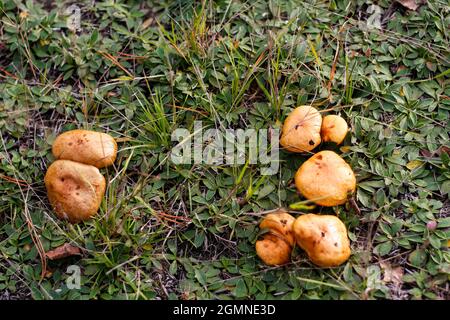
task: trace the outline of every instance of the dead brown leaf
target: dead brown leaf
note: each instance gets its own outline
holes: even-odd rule
[[[433,156],[433,152],[428,151],[430,150],[423,149],[419,151],[422,156],[428,158],[434,157]]]
[[[415,11],[418,7],[418,5],[415,0],[397,0],[398,4],[399,3],[406,8],[410,10],[411,10]]]
[[[47,252],[46,255],[48,259],[53,260],[61,259],[67,257],[77,255],[81,255],[81,251],[80,248],[79,248],[67,243],[65,243],[65,244]]]
[[[154,17],[150,17],[148,18],[143,22],[141,26],[141,30],[145,30],[149,27],[153,25],[155,21]]]
[[[450,148],[446,146],[441,146],[436,150],[432,152],[425,149],[420,150],[420,154],[425,157],[427,158],[440,157],[442,153],[446,153],[450,155]]]
[[[445,153],[449,155],[450,155],[450,148],[446,146],[441,146],[436,152],[439,156],[443,153]]]
[[[391,283],[396,287],[400,287],[403,283],[402,279],[404,272],[403,268],[399,266],[395,267],[392,267],[388,262],[380,262],[380,267],[384,270],[384,274],[383,281],[386,283]]]

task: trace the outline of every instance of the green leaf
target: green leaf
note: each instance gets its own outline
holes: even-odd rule
[[[387,242],[382,243],[376,246],[374,250],[376,252],[381,256],[387,255],[392,249],[393,245],[391,241],[387,241]]]
[[[442,245],[442,244],[441,240],[434,235],[433,235],[429,237],[430,244],[436,249],[440,249]]]
[[[98,29],[95,28],[91,35],[89,42],[92,44],[93,44],[98,40],[98,36],[99,34]]]
[[[450,227],[450,217],[446,217],[444,218],[438,219],[438,223],[437,228],[446,228]]]
[[[247,296],[248,292],[247,287],[244,280],[243,279],[239,279],[237,282],[235,287],[233,291],[233,295],[238,298],[243,298]]]
[[[450,180],[448,180],[443,183],[442,183],[441,187],[441,191],[444,195],[445,193],[449,198],[450,196]]]
[[[175,275],[177,272],[177,262],[175,259],[170,265],[169,269],[169,273],[172,275]]]
[[[358,201],[359,201],[364,205],[362,206],[369,207],[370,209],[371,205],[371,200],[369,195],[361,190],[362,189],[357,189],[357,197]]]
[[[206,279],[205,273],[198,269],[195,269],[195,277],[199,282],[200,284],[205,285],[206,285],[207,281],[207,277]]]
[[[305,204],[308,202],[304,201],[300,201],[300,202],[293,203],[289,205],[289,207],[290,209],[299,211],[306,210],[304,211],[312,210],[316,208],[316,205],[309,205]]]
[[[375,201],[377,205],[381,207],[382,206],[385,204],[386,196],[383,190],[384,189],[380,189],[376,192],[375,197]]]
[[[427,257],[426,251],[423,249],[415,249],[409,256],[409,261],[412,265],[416,267],[420,267],[424,265],[426,263]]]
[[[275,190],[275,186],[271,185],[273,184],[268,184],[263,187],[263,188],[259,190],[257,199],[261,199],[265,197],[271,193]]]

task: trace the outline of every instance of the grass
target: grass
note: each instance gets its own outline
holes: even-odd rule
[[[0,299],[449,299],[450,239],[449,73],[450,61],[449,39],[450,5],[447,1],[428,1],[414,12],[392,1],[200,1],[120,1],[77,2],[81,15],[79,30],[68,29],[66,10],[71,2],[52,4],[48,2],[1,0],[0,13]],[[323,144],[318,148],[337,150],[354,169],[358,182],[355,204],[331,208],[312,207],[296,192],[292,179],[297,168],[307,157],[280,151],[280,170],[276,175],[263,176],[259,165],[216,166],[204,164],[176,165],[170,161],[173,129],[186,127],[192,134],[195,120],[210,128],[278,128],[295,105],[312,104],[324,113],[341,114],[352,128],[342,147]],[[91,221],[73,226],[56,218],[47,200],[42,177],[52,160],[51,145],[57,134],[77,127],[108,132],[119,141],[119,156],[113,167],[102,169],[109,184],[98,215]],[[336,214],[346,223],[352,243],[352,257],[340,268],[320,269],[311,264],[301,250],[295,248],[290,265],[267,268],[255,255],[254,244],[259,233],[257,223],[267,211],[292,205],[292,213],[312,212]],[[67,242],[82,249],[82,255],[53,261],[45,259],[45,253]],[[81,267],[81,289],[67,288],[70,265]],[[381,29],[369,27],[371,4],[380,12]]]

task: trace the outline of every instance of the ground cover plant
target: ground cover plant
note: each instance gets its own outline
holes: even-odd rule
[[[450,3],[446,1],[343,1],[295,0],[215,1],[34,1],[0,0],[0,299],[449,299],[450,251],[450,154],[449,131]],[[321,112],[339,115],[347,121],[350,130],[342,144],[322,143],[313,152],[328,149],[339,153],[355,172],[358,187],[352,201],[338,207],[315,206],[298,195],[294,181],[295,172],[308,157],[281,150],[278,173],[264,176],[260,165],[247,163],[237,165],[179,164],[171,162],[172,132],[179,127],[193,132],[195,122],[200,120],[205,128],[280,129],[287,115],[299,105],[311,105]],[[73,224],[58,219],[48,202],[43,176],[54,159],[50,150],[57,135],[76,128],[107,132],[118,141],[118,157],[112,166],[100,169],[108,184],[97,216],[83,223]],[[348,261],[336,268],[319,268],[310,262],[305,252],[296,248],[285,266],[267,266],[257,257],[255,249],[261,218],[279,207],[287,208],[294,217],[304,213],[337,214],[349,231],[352,253]],[[81,277],[79,283],[72,278],[78,270]]]

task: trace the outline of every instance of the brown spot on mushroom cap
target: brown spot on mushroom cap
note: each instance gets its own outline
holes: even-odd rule
[[[329,215],[305,214],[297,218],[293,226],[293,230],[298,246],[305,250],[312,262],[321,267],[330,267],[337,266],[347,261],[351,254],[350,243],[347,233],[347,229],[341,220],[335,216]],[[327,230],[325,233],[323,230]]]
[[[88,219],[98,211],[106,186],[105,179],[96,167],[68,160],[57,160],[48,167],[44,180],[49,200],[59,218],[68,220],[74,223]]]
[[[285,211],[280,209],[280,210],[267,214],[263,219],[259,225],[260,229],[267,229],[274,233],[279,235],[285,239],[289,244],[293,246],[295,242],[294,236],[292,232],[292,226],[295,220],[296,219]]]
[[[111,165],[115,161],[117,153],[117,144],[113,137],[104,133],[79,129],[81,130],[73,130],[65,132],[58,136],[55,140],[52,147],[52,152],[56,159],[65,160],[70,160],[95,166],[99,168]]]
[[[334,206],[342,204],[346,202],[349,194],[354,192],[356,188],[356,178],[351,168],[340,156],[333,152],[325,150],[314,155],[302,164],[295,175],[295,184],[299,192],[306,198],[322,206]]]
[[[348,131],[348,126],[346,122],[342,117],[335,115],[328,115],[323,118],[321,129],[321,137],[323,141],[328,142],[328,141],[333,142],[339,145],[343,142]]]
[[[320,144],[321,140],[320,132],[322,121],[321,115],[313,106],[301,106],[294,109],[286,118],[283,125],[280,143],[286,150],[293,152],[305,152],[310,151]]]

